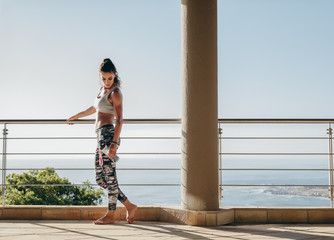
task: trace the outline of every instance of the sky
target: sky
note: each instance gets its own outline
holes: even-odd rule
[[[123,104],[123,115],[124,119],[167,118],[182,118],[182,105],[181,12],[181,0],[0,0],[0,119],[65,119],[92,106],[100,86],[98,68],[103,58],[110,57],[115,64],[122,82]],[[218,118],[334,118],[333,104],[334,46],[334,0],[218,0]],[[322,140],[286,140],[284,144],[279,140],[224,140],[222,151],[227,153],[242,152],[289,152],[328,153],[328,141]],[[224,127],[222,136],[279,136],[326,137],[327,124],[316,124],[311,127],[303,125],[272,125],[232,124]],[[329,156],[233,156],[225,155],[223,167],[235,168],[239,166],[291,168],[326,167]],[[58,152],[94,152],[96,139],[84,140],[30,140],[8,140],[7,152],[11,153]],[[94,128],[90,125],[41,125],[10,125],[9,137],[54,136],[94,136]],[[63,167],[92,166],[91,156],[85,155],[85,163],[82,156],[7,155],[8,167],[28,167],[54,166]],[[152,162],[137,161],[142,156],[136,156],[136,161],[126,156],[126,152],[180,152],[181,141],[134,141],[123,138],[119,151],[127,161],[119,161],[128,166],[152,166]],[[145,126],[125,124],[122,129],[122,136],[180,136],[180,126],[150,126],[149,132]],[[168,160],[155,162],[159,166],[181,162]],[[152,158],[161,160],[162,156],[152,155]],[[150,160],[151,155],[144,158]],[[94,119],[93,115],[86,118]]]
[[[104,57],[109,57],[114,62],[122,80],[123,106],[124,118],[182,118],[181,69],[181,0],[71,0],[0,0],[0,119],[65,119],[91,106],[99,88],[98,67]],[[334,118],[333,106],[334,36],[332,29],[334,23],[334,0],[218,0],[218,118]]]

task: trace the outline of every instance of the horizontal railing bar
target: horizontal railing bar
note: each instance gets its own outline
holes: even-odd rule
[[[333,152],[332,154],[328,153],[218,153],[221,155],[333,155]]]
[[[334,119],[218,119],[218,123],[334,123]]]
[[[68,140],[75,139],[75,140],[79,139],[83,139],[87,140],[92,139],[96,139],[96,137],[9,137],[5,139],[10,140],[45,140],[49,139],[62,140]]]
[[[227,140],[277,140],[328,140],[328,137],[221,137],[218,139]],[[96,139],[96,137],[10,137],[5,139],[10,140],[79,140],[77,139],[85,140]],[[123,139],[130,139],[128,140],[134,139],[138,140],[139,139],[164,139],[162,140],[169,139],[183,139],[180,137],[120,137]],[[0,138],[1,141],[4,138]]]
[[[301,119],[217,119],[217,123],[334,123],[334,119],[305,119],[299,118]],[[68,124],[65,119],[4,119],[0,120],[0,124]],[[139,124],[146,123],[181,123],[181,119],[124,119],[123,123],[132,124],[141,123]],[[91,124],[95,123],[95,119],[81,119],[79,120],[71,121],[71,123],[80,124]]]
[[[80,139],[88,140],[91,139],[96,139],[96,137],[14,137],[10,138],[5,138],[8,140],[46,140],[50,139],[59,140],[63,140]],[[124,139],[181,139],[181,137],[121,137],[122,141]],[[0,139],[4,139],[2,138],[0,138]]]
[[[3,184],[6,186],[44,186],[55,186],[53,187],[60,186],[100,186],[97,184]],[[124,186],[180,186],[180,184],[119,184],[117,185]],[[2,184],[1,185],[2,187]]]
[[[6,155],[92,155],[94,154],[95,156],[95,153],[6,153]],[[179,155],[182,153],[117,153],[117,155]]]
[[[321,139],[328,140],[328,137],[220,137],[220,139],[231,140],[242,140],[261,139],[270,140],[268,139],[276,140],[280,139],[289,140],[312,140],[316,139],[323,140]],[[10,140],[46,140],[50,139],[57,140],[67,140],[76,139],[74,140],[81,139],[87,140],[92,139],[96,139],[96,137],[10,137],[5,139]],[[123,139],[181,139],[181,137],[120,137]],[[1,140],[4,138],[0,138]]]
[[[20,119],[22,120],[14,119],[10,119],[6,120],[0,120],[0,124],[68,124],[65,119]],[[156,124],[177,123],[181,123],[181,119],[123,119],[123,123],[130,124],[141,124],[145,123],[150,124]],[[70,122],[76,124],[91,124],[95,123],[95,119],[81,119],[79,120],[70,121]]]
[[[274,171],[330,171],[330,169],[256,169],[252,168],[234,169],[229,169],[224,168],[218,170],[227,171]],[[138,170],[172,170],[170,171],[178,170],[182,170],[179,168],[117,168],[117,170],[129,170],[133,171]],[[12,171],[15,170],[48,170],[44,168],[6,168],[5,170]],[[75,170],[96,170],[93,168],[52,168],[52,170]],[[4,170],[4,169],[0,168],[0,170]]]
[[[266,186],[264,187],[328,187],[331,185],[248,185],[250,184],[246,185],[242,185],[230,184],[222,184],[218,186],[224,186],[224,187],[228,186],[233,187],[262,187]]]
[[[279,139],[293,140],[298,139],[308,140],[319,139],[324,139],[328,140],[328,137],[221,137],[218,139],[223,139],[240,140],[257,139],[267,139],[265,140],[272,139],[274,140]]]
[[[263,171],[261,170],[266,171],[330,171],[330,169],[258,169],[250,168],[246,169],[248,168],[238,169],[228,169],[224,168],[222,169],[218,169],[224,171],[228,170],[237,171],[239,170],[244,171],[253,171],[251,170],[259,171]]]
[[[139,170],[166,170],[170,171],[175,170],[182,170],[179,168],[117,168],[117,172],[119,170],[132,170],[130,171]],[[93,168],[52,168],[52,170],[81,170],[79,171],[86,170],[96,170]],[[48,170],[44,168],[6,168],[5,170],[11,171],[16,170]],[[1,167],[0,170],[3,170]]]
[[[334,153],[218,153],[221,155],[334,155]],[[91,155],[96,153],[6,153],[6,155]],[[118,153],[116,154],[123,155],[179,155],[182,153]]]
[[[264,184],[258,185],[253,185],[247,184],[247,185],[227,184],[222,184],[218,185],[221,186],[225,187],[227,186],[234,187],[328,187],[331,185],[262,185]],[[100,186],[97,184],[3,184],[6,186]],[[182,184],[120,184],[118,185],[127,186],[179,186]]]
[[[121,139],[183,139],[180,137],[176,137],[177,136],[173,137],[121,137]]]

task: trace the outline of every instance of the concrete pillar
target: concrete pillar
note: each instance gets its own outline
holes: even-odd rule
[[[217,0],[182,0],[181,10],[182,24],[182,90],[183,96],[182,127],[182,155],[181,186],[181,194],[182,208],[190,210],[215,210],[219,209],[218,188],[218,126],[217,122],[218,118],[217,97]]]

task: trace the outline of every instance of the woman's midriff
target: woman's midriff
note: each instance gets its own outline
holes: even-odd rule
[[[112,124],[113,124],[114,114],[105,113],[101,112],[98,112],[97,115],[96,124],[96,128],[98,128],[105,125]]]

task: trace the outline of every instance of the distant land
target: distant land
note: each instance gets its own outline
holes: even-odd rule
[[[274,187],[269,189],[269,188],[264,190],[265,193],[269,193],[279,195],[290,195],[309,196],[323,198],[328,198],[329,196],[329,192],[328,188],[324,188],[306,187]]]

